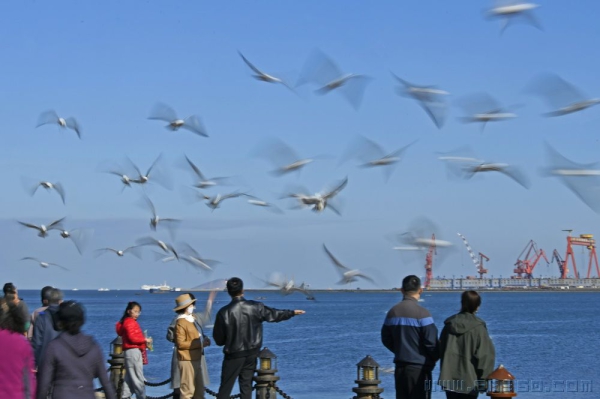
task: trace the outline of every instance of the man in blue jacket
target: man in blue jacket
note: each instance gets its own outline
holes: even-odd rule
[[[427,399],[431,398],[432,371],[439,356],[438,332],[431,315],[428,310],[419,305],[418,301],[422,292],[421,281],[416,275],[410,275],[403,279],[401,291],[404,295],[403,300],[390,309],[386,316],[381,332],[381,339],[384,346],[394,353],[396,399]]]

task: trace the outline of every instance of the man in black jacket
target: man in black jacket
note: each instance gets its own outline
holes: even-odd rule
[[[394,353],[396,399],[429,399],[431,394],[432,372],[436,362],[439,358],[439,351],[438,332],[430,313],[418,303],[422,291],[420,278],[411,274],[403,279],[402,286],[403,300],[389,310],[381,330],[381,339],[384,346]]]
[[[259,302],[247,300],[243,297],[243,281],[236,277],[227,280],[227,290],[232,299],[230,303],[219,310],[213,330],[213,338],[217,346],[223,346],[224,359],[222,365],[220,386],[217,399],[229,399],[235,382],[237,378],[242,399],[251,399],[252,387],[252,377],[255,370],[257,356],[262,345],[262,325],[263,321],[272,322],[278,322],[289,319],[296,315],[305,314],[304,310],[281,310],[270,308]]]

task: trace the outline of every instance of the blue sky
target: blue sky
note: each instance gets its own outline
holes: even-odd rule
[[[212,279],[239,276],[255,287],[274,270],[321,288],[334,287],[339,278],[321,249],[322,242],[349,267],[370,270],[383,288],[397,286],[405,274],[423,275],[424,255],[413,260],[393,250],[385,235],[404,232],[415,217],[426,216],[439,226],[438,237],[455,242],[455,250],[434,266],[434,275],[474,275],[474,267],[456,232],[464,233],[474,249],[492,258],[487,266],[493,276],[509,276],[521,250],[531,238],[550,254],[555,247],[564,255],[566,240],[561,229],[572,228],[575,233],[596,233],[598,216],[555,179],[539,177],[538,170],[545,165],[543,144],[546,140],[567,157],[584,164],[599,160],[597,130],[600,122],[599,107],[559,118],[543,118],[547,105],[522,91],[537,74],[553,71],[591,96],[600,96],[600,56],[597,51],[599,3],[584,0],[576,2],[541,2],[535,13],[544,28],[543,32],[523,23],[510,26],[500,37],[500,22],[483,19],[483,12],[491,3],[478,1],[326,2],[115,2],[14,2],[3,6],[5,21],[0,27],[2,61],[0,123],[0,179],[4,184],[0,203],[0,230],[5,245],[0,254],[1,276],[22,288],[38,288],[49,283],[63,288],[132,288],[165,280],[172,286],[190,287]],[[98,171],[104,166],[128,156],[144,170],[162,152],[176,188],[170,192],[156,185],[147,191],[162,215],[186,220],[177,237],[222,263],[212,275],[201,274],[178,263],[156,264],[148,251],[143,259],[91,256],[94,249],[107,246],[124,247],[149,234],[148,215],[136,205],[141,190],[121,190],[118,178]],[[201,203],[188,205],[180,196],[181,186],[191,184],[191,176],[176,165],[186,153],[209,176],[235,176],[240,188],[285,207],[277,198],[289,184],[302,184],[315,192],[348,175],[350,183],[340,196],[344,203],[342,218],[330,212],[290,211],[278,216],[235,199],[213,212]],[[300,87],[298,97],[281,86],[257,82],[237,54],[238,50],[265,72],[286,77],[297,76],[312,49],[324,50],[344,71],[368,74],[373,79],[366,90],[361,108],[357,112],[336,93],[316,97],[309,86]],[[435,152],[451,150],[469,144],[482,159],[519,164],[533,182],[529,191],[503,176],[492,174],[466,181],[450,181]],[[357,168],[351,161],[339,167],[337,159],[360,133],[391,150],[417,139],[386,185],[380,171]],[[438,131],[414,101],[396,95],[389,71],[417,84],[435,84],[451,93],[449,116],[444,127]],[[280,137],[302,155],[328,154],[332,157],[308,165],[300,176],[271,177],[269,163],[251,156],[259,143],[268,137]],[[502,105],[524,104],[515,120],[488,125],[482,135],[478,126],[460,123],[461,109],[453,105],[463,96],[482,91],[492,94]],[[94,229],[94,235],[83,256],[55,234],[43,240],[15,221],[44,222],[67,216],[67,227]],[[211,137],[199,137],[185,131],[171,132],[147,116],[158,101],[171,105],[182,116],[199,114]],[[54,126],[35,127],[40,112],[54,108],[60,115],[76,117],[83,129],[83,140]],[[21,187],[21,177],[62,182],[68,195],[66,206],[53,193],[41,192],[30,198]],[[69,267],[71,271],[51,270],[18,260],[28,255]],[[557,275],[558,267],[540,264],[535,274]]]

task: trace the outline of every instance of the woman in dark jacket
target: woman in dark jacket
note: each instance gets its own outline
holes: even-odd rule
[[[440,376],[438,382],[446,392],[447,399],[472,399],[476,398],[480,390],[485,391],[483,380],[494,370],[495,356],[495,348],[488,334],[486,323],[475,315],[481,304],[481,298],[477,292],[471,290],[463,292],[461,299],[461,311],[446,320],[440,338]]]
[[[116,399],[116,395],[113,387],[108,378],[104,360],[101,348],[93,338],[80,332],[85,320],[84,309],[80,304],[74,301],[68,301],[61,304],[57,314],[62,333],[49,343],[45,351],[41,365],[38,371],[38,380],[37,399],[46,399],[51,392],[51,398],[62,399],[94,399],[95,395],[93,381],[95,377],[99,379],[107,399]]]

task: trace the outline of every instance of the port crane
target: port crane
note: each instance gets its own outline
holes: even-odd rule
[[[596,252],[595,240],[592,234],[580,234],[579,237],[575,237],[571,236],[572,230],[563,230],[564,231],[568,231],[566,254],[564,264],[564,268],[562,271],[561,278],[566,279],[569,271],[568,267],[569,263],[569,259],[571,259],[575,278],[581,278],[576,267],[576,263],[573,248],[574,245],[581,246],[585,246],[589,252],[589,257],[587,275],[588,280],[591,275],[593,261],[595,264],[596,272],[598,277],[600,277],[600,269]]]
[[[425,283],[424,285],[426,289],[429,289],[431,281],[433,278],[432,268],[433,264],[433,256],[437,254],[436,247],[435,234],[432,234],[431,239],[426,257],[425,271],[426,273]]]
[[[479,259],[477,258],[465,237],[460,233],[457,232],[457,234],[463,241],[472,260],[475,266],[481,280],[488,271],[484,266],[484,260],[489,262],[490,258],[480,252],[478,253]]]
[[[533,277],[533,271],[535,267],[541,258],[545,258],[544,259],[548,265],[550,263],[547,258],[543,249],[538,249],[537,245],[534,240],[530,240],[525,249],[521,252],[515,265],[514,273],[517,275],[512,278],[527,278],[529,279]]]
[[[553,256],[551,260],[551,263],[556,262],[559,268],[559,273],[560,271],[561,278],[566,278],[567,273],[568,274],[569,270],[565,268],[565,262],[562,258],[559,253],[556,249],[554,249],[553,254]]]

